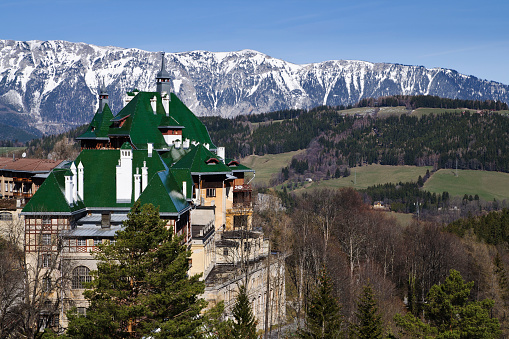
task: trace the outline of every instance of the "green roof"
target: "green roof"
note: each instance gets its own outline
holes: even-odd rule
[[[120,150],[83,150],[75,161],[76,165],[82,162],[84,169],[84,200],[85,204],[88,208],[101,207],[130,207],[132,203],[117,203],[116,198],[116,167],[120,158]],[[133,176],[136,172],[138,166],[140,175],[144,160],[148,168],[148,177],[150,178],[158,172],[166,170],[167,167],[156,152],[153,152],[152,157],[148,157],[147,151],[143,150],[133,150]],[[132,179],[134,188],[134,177]]]
[[[234,159],[225,159],[225,164],[229,167],[232,172],[255,172],[254,170],[244,165],[240,164],[241,163]]]
[[[170,94],[169,111],[168,117],[162,103],[161,95],[157,92],[138,92],[132,99],[110,122],[122,122],[122,127],[109,127],[108,136],[130,136],[131,143],[138,149],[147,149],[147,143],[153,143],[155,149],[164,149],[168,147],[161,132],[158,128],[166,126],[177,127],[181,127],[183,140],[187,139],[201,143],[208,143],[211,149],[217,148],[212,142],[205,126],[178,98],[174,93]],[[155,97],[156,99],[156,112],[154,115],[150,100]]]
[[[172,166],[172,168],[179,169],[187,169],[193,174],[224,174],[231,173],[231,170],[224,164],[220,161],[208,161],[214,159],[218,160],[217,155],[211,152],[207,149],[201,144],[193,146],[190,152],[188,153]]]
[[[168,146],[167,145],[162,134],[158,129],[161,120],[165,114],[161,99],[160,94],[156,92],[140,92],[110,121],[117,122],[126,119],[121,127],[114,128],[110,128],[109,133],[110,136],[121,135],[129,135],[132,143],[137,149],[147,149],[147,143],[153,143],[155,149],[160,149]],[[156,114],[154,114],[150,101],[155,95],[156,99]]]
[[[159,211],[162,215],[167,214],[180,214],[187,210],[190,206],[182,194],[182,188],[177,183],[169,171],[165,171],[154,174],[147,187],[140,196],[138,200],[142,204],[152,203],[154,206],[159,207]]]
[[[132,149],[131,145],[127,142],[124,142],[120,148],[121,149],[128,149],[132,150]]]
[[[48,176],[40,187],[24,208],[22,212],[25,213],[32,213],[43,214],[48,213],[71,214],[76,211],[86,208],[81,200],[70,206],[65,197],[65,175],[71,172],[67,169],[54,169]]]
[[[188,139],[196,141],[200,143],[208,143],[211,149],[215,149],[216,147],[212,142],[210,138],[209,134],[205,126],[194,114],[188,107],[184,105],[174,93],[170,93],[170,116],[182,125],[186,127],[183,130],[183,140]]]
[[[102,112],[98,110],[87,129],[82,135],[81,135],[76,139],[108,139],[108,135],[111,123],[110,120],[113,119],[113,115],[108,105],[106,103]]]
[[[186,196],[188,199],[192,198],[193,194],[193,181],[190,170],[188,169],[177,169],[173,168],[169,171],[179,186],[180,187],[180,191],[183,191],[183,182],[187,182]]]

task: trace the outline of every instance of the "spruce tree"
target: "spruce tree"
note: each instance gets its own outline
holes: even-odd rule
[[[371,285],[369,284],[365,286],[357,304],[358,309],[356,313],[356,317],[358,321],[358,324],[354,325],[354,332],[358,338],[364,339],[377,338],[383,338],[383,325],[381,317],[379,313],[377,304]]]
[[[253,314],[245,286],[243,284],[239,289],[235,304],[233,308],[232,313],[234,318],[233,322],[229,322],[229,336],[227,336],[231,338],[246,339],[253,339],[257,338],[256,331],[257,322]]]
[[[321,338],[325,339],[342,338],[342,323],[341,306],[334,297],[332,293],[332,282],[325,267],[320,272],[318,284],[312,296],[306,312],[306,328],[298,333],[301,338]]]
[[[498,338],[501,333],[500,325],[498,319],[490,317],[490,311],[494,304],[493,300],[487,299],[476,301],[469,301],[470,293],[474,283],[472,282],[465,282],[458,271],[452,270],[442,285],[434,285],[430,290],[427,297],[427,302],[424,308],[424,312],[425,322],[409,313],[403,316],[396,314],[395,321],[400,329],[402,334],[414,338],[430,337],[443,338]]]
[[[132,208],[124,225],[124,229],[116,234],[114,243],[100,246],[100,250],[94,256],[98,260],[97,271],[92,272],[93,279],[84,295],[90,304],[85,318],[69,312],[68,316],[70,321],[67,333],[71,338],[104,338],[137,337],[149,336],[153,338],[192,338],[197,336],[201,322],[200,313],[206,304],[198,295],[204,293],[204,283],[199,280],[199,276],[188,277],[188,259],[191,253],[182,242],[182,237],[175,237],[172,230],[165,227],[166,223],[160,219],[158,210],[150,204],[142,206],[137,203]]]

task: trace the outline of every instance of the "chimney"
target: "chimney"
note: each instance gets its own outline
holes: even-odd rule
[[[74,162],[72,162],[70,169],[72,173],[72,186],[73,202],[77,202],[78,201],[77,182],[77,169]]]
[[[182,140],[178,139],[174,141],[174,144],[177,149],[179,149],[181,146],[181,141]]]
[[[153,149],[153,143],[147,143],[147,145],[148,157],[152,157]]]
[[[148,167],[146,167],[146,161],[143,162],[142,173],[141,184],[142,188],[141,191],[142,193],[147,186],[148,184]]]
[[[155,114],[157,113],[157,99],[154,95],[154,97],[150,99],[151,107],[154,115]]]
[[[182,189],[184,198],[188,197],[187,196],[187,183],[188,182],[184,181],[182,183]]]
[[[72,182],[73,184],[72,174],[69,174],[65,175],[65,197],[69,205],[72,205],[73,203],[73,191]]]
[[[136,174],[134,176],[134,201],[138,200],[139,196],[140,196],[141,182],[141,176],[139,173],[139,169],[137,166],[136,170]]]
[[[225,162],[225,147],[218,147],[217,150],[217,156],[222,159],[223,163]]]
[[[168,93],[164,92],[162,94],[162,103],[167,117],[168,115],[169,117],[169,111],[170,95]]]
[[[187,137],[183,142],[183,147],[184,149],[188,149],[190,146],[190,141]]]
[[[78,194],[80,199],[83,200],[84,198],[84,167],[81,161],[80,162],[78,165]]]
[[[104,210],[101,214],[101,228],[110,228],[111,224],[111,212],[104,212]]]
[[[120,160],[119,164],[116,168],[116,193],[117,203],[131,203],[132,187],[132,149],[130,145],[126,142],[120,149]]]

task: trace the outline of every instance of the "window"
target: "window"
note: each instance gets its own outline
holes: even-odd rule
[[[49,277],[44,277],[42,281],[42,288],[43,292],[50,292],[51,290],[51,278]]]
[[[0,220],[6,221],[10,221],[13,220],[12,214],[9,212],[0,212]]]
[[[9,184],[9,192],[12,192],[13,188],[13,185],[11,181]]]
[[[77,239],[77,246],[87,246],[87,240],[85,239]]]
[[[214,188],[207,188],[206,191],[206,197],[216,197],[216,189]]]
[[[77,307],[77,311],[78,315],[82,316],[86,316],[86,308],[84,307]]]
[[[8,182],[5,182],[5,192],[8,192]]]
[[[228,249],[227,248],[223,248],[223,256],[228,256],[229,252],[228,254]]]
[[[83,289],[84,287],[83,283],[90,282],[91,280],[90,271],[87,267],[83,266],[78,266],[73,270],[72,275],[72,288],[75,289]]]
[[[41,245],[51,245],[51,234],[45,234],[47,233],[43,234],[42,233],[41,241]]]
[[[102,239],[94,239],[94,246],[96,247],[101,244],[102,244]]]
[[[55,328],[59,326],[59,314],[53,314],[50,318],[49,322],[49,326]]]
[[[51,261],[51,254],[42,254],[42,267],[50,267]]]

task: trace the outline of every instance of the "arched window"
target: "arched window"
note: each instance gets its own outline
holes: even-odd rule
[[[83,284],[85,282],[89,282],[92,280],[90,275],[90,271],[87,267],[83,266],[78,266],[73,270],[72,277],[72,288],[75,289],[83,289],[85,288]]]

